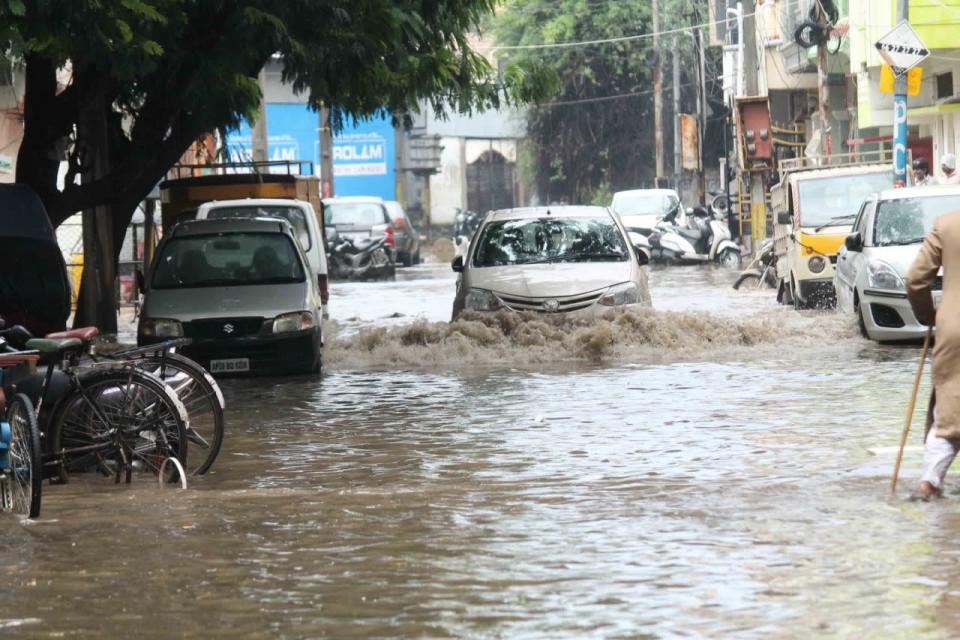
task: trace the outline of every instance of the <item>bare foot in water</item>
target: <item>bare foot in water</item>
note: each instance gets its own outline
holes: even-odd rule
[[[910,501],[929,501],[933,498],[937,498],[942,496],[942,491],[926,481],[922,481],[914,492],[910,496]]]

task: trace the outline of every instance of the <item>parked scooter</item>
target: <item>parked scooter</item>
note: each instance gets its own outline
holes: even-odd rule
[[[772,239],[768,239],[762,243],[756,255],[746,268],[738,277],[733,286],[734,290],[749,289],[775,288],[779,285],[776,271],[776,261]]]
[[[329,261],[329,270],[331,278],[355,280],[394,279],[396,270],[395,265],[385,244],[386,238],[382,236],[354,238],[339,234],[335,227],[327,227],[327,240],[330,248]]]
[[[732,239],[728,224],[717,211],[697,207],[682,212],[675,210],[658,223],[648,239],[652,248],[654,261],[664,262],[697,263],[713,261],[730,268],[739,268],[741,263],[741,249]]]

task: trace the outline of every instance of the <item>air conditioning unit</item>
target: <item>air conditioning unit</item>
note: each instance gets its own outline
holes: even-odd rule
[[[960,88],[955,85],[952,71],[935,75],[935,96],[937,104],[960,103]]]

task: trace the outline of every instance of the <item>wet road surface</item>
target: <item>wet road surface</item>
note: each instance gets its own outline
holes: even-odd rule
[[[397,284],[350,284],[334,288],[332,313],[339,335],[330,342],[326,378],[226,381],[228,438],[213,472],[184,492],[147,486],[90,489],[82,481],[45,491],[42,519],[28,524],[6,519],[0,550],[3,566],[0,636],[82,638],[106,635],[145,637],[546,637],[954,637],[960,633],[960,519],[956,496],[925,506],[889,497],[889,475],[919,350],[914,347],[879,347],[859,338],[853,320],[778,307],[769,292],[734,293],[727,271],[692,268],[651,273],[655,314],[644,327],[656,336],[637,350],[620,343],[594,357],[544,346],[478,345],[459,335],[448,357],[425,360],[396,354],[439,347],[413,344],[400,332],[448,319],[454,281],[443,268],[422,267],[404,272]],[[395,327],[360,359],[354,349],[374,325]],[[676,325],[689,334],[730,324],[737,330],[718,342],[706,334],[677,338]],[[916,480],[920,451],[908,450],[903,489]]]

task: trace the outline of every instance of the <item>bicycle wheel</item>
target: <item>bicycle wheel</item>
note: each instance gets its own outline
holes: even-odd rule
[[[58,404],[51,424],[52,440],[52,454],[58,460],[60,481],[66,481],[68,474],[94,471],[118,483],[123,476],[130,483],[134,472],[159,476],[164,460],[175,456],[185,468],[187,463],[186,411],[176,394],[155,376],[131,366],[123,368],[92,368],[75,375],[72,389]],[[175,475],[166,479],[173,482],[180,479]]]
[[[132,361],[136,366],[160,378],[179,396],[188,414],[187,436],[191,453],[191,464],[184,467],[188,475],[200,475],[206,473],[215,461],[221,449],[224,435],[224,404],[222,395],[215,381],[203,367],[194,361],[180,354],[150,354]]]
[[[34,519],[40,515],[42,484],[42,465],[41,436],[33,404],[25,394],[20,393],[15,395],[7,410],[7,420],[11,429],[11,439],[9,448],[10,472],[13,512]]]

